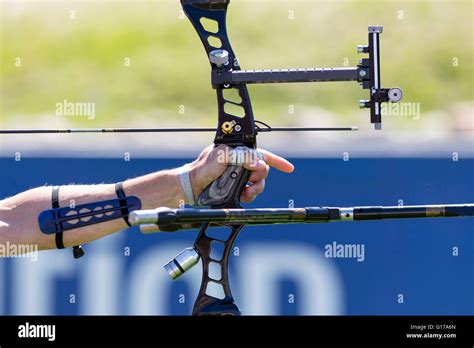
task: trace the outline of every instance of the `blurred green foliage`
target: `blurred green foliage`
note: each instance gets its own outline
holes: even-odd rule
[[[0,120],[11,121],[18,117],[31,117],[33,123],[36,115],[50,115],[52,126],[56,103],[64,100],[96,102],[97,117],[92,125],[86,118],[70,118],[73,125],[102,126],[139,126],[141,121],[146,126],[159,126],[161,119],[171,123],[189,122],[212,125],[216,118],[215,96],[210,86],[209,65],[200,42],[188,20],[182,16],[179,0],[110,2],[92,1],[66,2],[1,2],[0,87]],[[243,69],[306,67],[356,66],[359,58],[355,51],[356,44],[367,44],[367,25],[384,24],[382,39],[382,83],[389,87],[397,85],[404,89],[405,101],[420,102],[423,111],[446,108],[450,104],[473,99],[473,62],[472,1],[266,1],[232,0],[228,16],[229,34]],[[329,84],[304,84],[251,86],[250,90],[257,118],[280,125],[291,124],[298,116],[315,106],[339,115],[343,124],[357,112],[357,100],[366,96],[355,83]],[[288,115],[288,105],[295,105],[296,114]],[[130,67],[124,63],[130,58]],[[16,65],[19,57],[21,66]]]

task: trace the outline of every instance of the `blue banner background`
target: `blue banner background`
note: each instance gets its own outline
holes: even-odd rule
[[[317,225],[248,227],[239,235],[231,262],[231,283],[236,298],[245,314],[347,314],[354,315],[377,314],[447,314],[474,314],[474,245],[473,241],[474,223],[473,219],[421,219],[409,220],[334,223]],[[69,250],[40,252],[38,260],[12,259],[0,261],[0,314],[189,314],[201,279],[199,266],[180,280],[172,283],[161,266],[184,247],[192,245],[197,232],[169,234],[142,235],[134,228],[85,246],[86,256],[78,261],[73,260]],[[403,205],[474,202],[474,160],[426,159],[352,159],[348,162],[338,159],[293,159],[297,170],[291,175],[271,171],[266,190],[252,206],[257,207],[286,207],[292,202],[295,207],[314,206],[397,205],[403,200]],[[118,181],[157,170],[183,165],[184,160],[160,159],[140,159],[129,162],[113,159],[24,159],[18,162],[2,157],[0,176],[2,198],[41,185],[89,184]],[[359,244],[364,246],[364,260],[360,263],[354,258],[325,258],[325,246],[334,244]],[[453,248],[457,248],[458,256],[453,255]]]

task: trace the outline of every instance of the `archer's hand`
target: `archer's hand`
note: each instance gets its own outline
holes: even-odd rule
[[[190,164],[190,176],[194,197],[199,197],[204,189],[224,172],[231,161],[230,154],[232,149],[228,146],[222,145],[215,147],[212,145],[202,151],[198,158]],[[268,151],[259,149],[259,151],[263,158],[259,160],[250,156],[244,159],[243,167],[251,171],[249,181],[240,198],[242,202],[249,203],[253,201],[265,189],[265,180],[269,173],[270,166],[286,173],[292,173],[295,167],[287,160]]]

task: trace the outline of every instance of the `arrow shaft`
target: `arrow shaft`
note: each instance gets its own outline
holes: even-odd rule
[[[216,132],[216,128],[91,128],[89,129],[6,129],[0,130],[0,134],[57,134],[80,133],[193,133]],[[280,132],[321,132],[328,131],[353,131],[357,130],[357,127],[274,127],[262,128],[258,127],[255,131],[259,133]]]

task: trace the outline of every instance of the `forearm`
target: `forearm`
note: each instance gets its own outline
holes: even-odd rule
[[[55,235],[46,235],[40,231],[38,223],[38,216],[42,211],[51,209],[51,197],[52,187],[40,187],[16,195],[0,202],[0,244],[32,244],[37,245],[39,249],[56,249]],[[176,170],[167,170],[127,180],[123,184],[126,196],[136,196],[141,200],[143,209],[152,209],[160,206],[177,207],[184,202],[185,197],[180,184]],[[88,203],[117,199],[114,184],[102,184],[100,185],[68,185],[60,187],[59,196],[60,207],[75,206]],[[66,247],[87,243],[128,227],[122,218],[105,222],[70,230],[64,233],[63,242]]]

